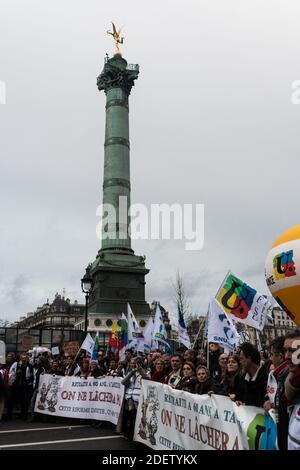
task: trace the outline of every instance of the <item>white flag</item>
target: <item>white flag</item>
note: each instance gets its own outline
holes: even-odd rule
[[[179,324],[178,331],[178,339],[179,343],[181,343],[188,349],[192,348],[191,347],[191,342],[186,328],[182,328]]]
[[[143,336],[144,334],[144,338],[141,342],[141,343],[143,346],[143,350],[142,352],[148,353],[152,350],[153,336],[154,326],[154,322],[151,316],[150,317],[144,329]]]
[[[153,337],[154,340],[159,342],[171,349],[169,344],[168,343],[167,333],[164,325],[160,308],[158,304],[157,303],[154,322]]]
[[[208,342],[214,342],[219,344],[223,347],[232,351],[238,342],[240,337],[233,324],[216,299],[212,298],[210,302],[209,308],[208,323]]]
[[[128,302],[127,306],[128,310],[127,316],[128,330],[128,344],[127,348],[132,348],[136,350],[140,351],[139,342],[143,339],[143,335],[138,324],[129,304]]]
[[[190,340],[185,323],[184,316],[179,307],[178,308],[178,339],[179,343],[181,343],[188,349],[192,348],[191,347],[191,343]]]
[[[91,355],[92,355],[94,347],[94,341],[89,332],[86,336],[86,337],[81,346],[81,349],[85,350]]]

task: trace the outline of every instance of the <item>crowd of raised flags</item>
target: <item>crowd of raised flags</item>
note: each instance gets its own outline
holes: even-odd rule
[[[157,305],[154,320],[150,316],[143,332],[141,330],[129,304],[127,304],[127,319],[123,312],[118,324],[113,322],[108,343],[109,350],[117,356],[120,360],[124,359],[126,349],[130,349],[140,353],[148,353],[157,349],[161,349],[167,352],[173,352],[168,340],[167,334],[159,305]],[[84,350],[90,355],[91,359],[98,353],[100,346],[98,332],[94,338],[88,333],[80,348]]]
[[[238,406],[242,404],[260,407],[265,406],[267,390],[275,389],[274,381],[267,386],[267,375],[272,373],[269,363],[263,361],[259,351],[259,333],[267,322],[274,307],[268,297],[260,294],[229,271],[214,298],[210,299],[205,325],[204,335],[207,345],[207,358],[202,351],[194,348],[196,341],[191,345],[183,313],[178,306],[177,313],[177,321],[174,328],[177,333],[178,346],[176,352],[172,349],[165,326],[161,308],[157,302],[154,317],[150,316],[147,323],[142,331],[129,304],[127,304],[127,316],[123,313],[120,319],[112,324],[106,355],[101,347],[98,332],[93,339],[91,333],[87,334],[75,357],[52,358],[42,357],[32,358],[36,370],[32,377],[39,377],[44,374],[63,376],[77,376],[81,378],[110,376],[121,378],[121,384],[125,386],[123,418],[127,436],[133,436],[135,418],[139,404],[142,379],[158,382],[184,392],[201,395],[210,394],[221,395],[231,398]],[[288,360],[291,349],[288,342],[296,336],[278,338],[282,344],[277,346],[276,354]],[[15,362],[2,369],[8,378],[15,364],[27,373],[28,367],[28,358],[24,357],[19,363]],[[16,399],[16,404],[21,403],[24,416],[27,414],[30,394],[24,399],[23,387]],[[250,344],[247,330],[248,326],[255,327],[257,348]],[[269,394],[270,404],[287,414],[287,407],[277,407],[278,396],[272,401]],[[32,400],[38,396],[38,378],[31,389]],[[8,415],[13,412],[14,400],[8,396],[7,405]],[[280,374],[278,390],[282,391],[285,384]],[[284,367],[284,373],[289,373],[289,366],[281,362],[279,368]],[[287,422],[282,435],[286,446]],[[272,359],[275,374],[279,365]],[[183,354],[180,345],[184,345],[187,349]],[[282,413],[281,422],[286,422]],[[80,350],[85,350],[87,354],[82,354]],[[300,333],[292,333],[298,337]],[[31,405],[31,413],[35,408]],[[81,353],[81,359],[76,360]]]
[[[210,299],[206,320],[204,336],[208,343],[213,342],[217,343],[228,352],[233,352],[240,344],[248,339],[247,327],[251,326],[256,330],[257,344],[260,344],[259,333],[271,317],[273,306],[268,297],[261,294],[232,273],[228,272],[216,295]],[[123,312],[118,324],[113,321],[108,347],[120,360],[124,360],[126,348],[140,353],[147,353],[158,350],[168,353],[174,352],[170,343],[159,304],[156,307],[154,318],[150,317],[143,331],[141,329],[128,302],[127,307],[127,317]],[[176,332],[178,345],[182,345],[188,349],[193,347],[186,326],[184,316],[178,307],[176,322],[171,323],[172,329]],[[94,341],[89,333],[80,348],[87,351],[91,358],[95,358],[99,348],[99,338],[97,333]]]

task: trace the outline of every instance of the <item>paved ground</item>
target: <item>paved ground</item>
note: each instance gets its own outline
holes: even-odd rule
[[[8,422],[2,422],[0,426],[0,450],[66,450],[134,450],[141,449],[140,444],[129,441],[122,436],[115,434],[114,430],[104,427],[97,430],[89,425],[82,424],[48,423],[39,422],[29,423],[18,419]]]

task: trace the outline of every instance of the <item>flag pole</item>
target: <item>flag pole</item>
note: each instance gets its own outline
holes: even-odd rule
[[[69,374],[73,365],[74,365],[77,358],[81,350],[81,347],[80,347],[74,359],[73,360],[73,361],[69,370],[67,376],[69,376]]]
[[[196,336],[192,346],[192,348],[193,350],[195,346],[199,335],[204,322],[206,321],[206,317],[202,317],[204,318],[200,321],[199,326],[199,328]],[[204,337],[203,340],[202,345],[204,341]]]
[[[231,270],[228,270],[227,273],[224,278],[215,296],[213,297],[217,298],[224,283],[229,274],[231,274]]]
[[[206,318],[207,322],[207,367],[209,370],[209,347],[208,334],[209,318],[209,314],[211,313],[210,306],[210,302],[209,304]]]
[[[207,339],[207,369],[209,369],[209,342]]]

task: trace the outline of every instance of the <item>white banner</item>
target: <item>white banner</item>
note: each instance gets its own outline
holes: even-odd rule
[[[117,425],[124,394],[124,385],[121,384],[121,378],[108,376],[96,379],[92,377],[86,379],[69,376],[58,376],[49,374],[45,374],[40,377],[39,388],[34,411],[40,413],[64,417],[109,421]]]
[[[0,364],[6,364],[6,344],[1,339],[0,344]]]
[[[269,414],[265,413],[263,409],[255,407],[245,406],[238,407],[230,398],[218,395],[197,395],[173,389],[169,386],[143,379],[141,396],[137,413],[134,439],[156,450],[272,450],[276,449],[277,439],[276,424]]]

